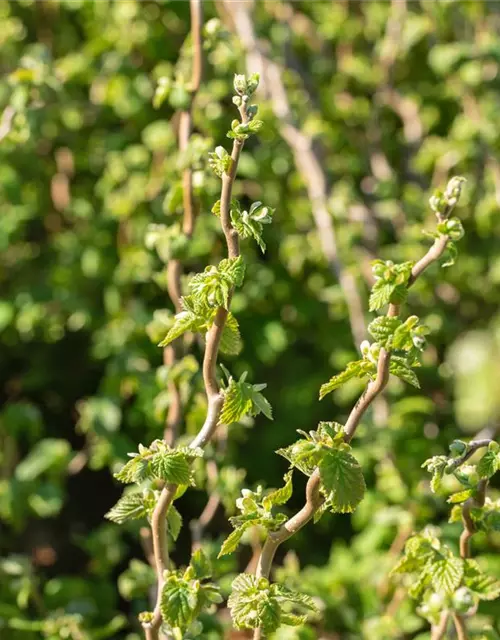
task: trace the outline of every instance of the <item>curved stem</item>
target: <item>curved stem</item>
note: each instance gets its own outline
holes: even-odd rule
[[[322,503],[323,499],[320,493],[320,475],[317,467],[306,484],[306,501],[304,506],[276,532],[270,532],[264,544],[257,568],[256,576],[269,578],[273,560],[279,545],[308,523]],[[352,410],[345,425],[345,441],[350,443],[363,416],[376,397],[382,393],[389,379],[390,353],[381,348],[377,368],[376,379],[370,382]],[[428,266],[438,259],[444,252],[448,243],[448,236],[440,235],[421,260],[414,265],[408,286],[412,285]],[[387,313],[388,317],[395,317],[399,315],[399,305],[390,304]],[[254,640],[259,640],[262,636],[261,629],[256,629],[253,636]]]
[[[450,612],[446,611],[441,614],[441,616],[439,624],[432,627],[431,640],[442,640],[445,636],[447,631],[449,620],[449,613]]]
[[[216,372],[217,360],[220,342],[228,314],[225,308],[220,307],[217,310],[213,324],[207,333],[203,364],[203,378],[208,404],[206,419],[198,434],[189,445],[192,448],[204,448],[215,434],[224,402],[224,397],[219,388]],[[178,485],[168,484],[163,489],[153,512],[151,524],[157,579],[157,598],[152,621],[144,625],[145,631],[151,630],[151,640],[157,640],[161,623],[161,594],[164,581],[163,573],[169,568],[169,561],[167,537],[167,512],[175,497]],[[221,224],[226,240],[228,256],[233,259],[240,255],[238,235],[231,225],[230,212],[231,195],[240,156],[244,144],[243,140],[234,140],[231,156],[232,160],[229,173],[223,173],[221,193]],[[239,109],[242,122],[248,122],[246,102]],[[200,6],[198,0],[191,0],[194,4]]]
[[[458,640],[468,640],[468,634],[466,626],[465,619],[461,616],[455,613],[452,616],[457,635]]]
[[[488,480],[484,479],[478,483],[476,494],[467,500],[464,504],[462,510],[463,531],[460,538],[460,554],[463,559],[466,559],[470,557],[470,541],[476,530],[476,528],[471,515],[472,508],[484,506],[486,495]]]
[[[483,479],[478,484],[476,494],[467,500],[462,507],[462,513],[463,531],[460,537],[460,556],[464,559],[470,558],[471,554],[470,549],[470,542],[472,537],[476,531],[476,527],[472,518],[471,513],[472,508],[484,506],[488,481],[487,479]],[[467,640],[468,637],[466,623],[466,617],[454,612],[453,619],[457,634],[458,640]],[[486,446],[483,441],[476,441],[477,445],[470,455],[476,450],[482,446]],[[460,458],[467,459],[466,453]]]
[[[450,472],[459,467],[471,457],[475,452],[481,448],[488,447],[492,440],[487,438],[485,439],[481,439],[467,443],[467,448],[465,452],[460,456],[454,460],[450,466],[449,472]]]
[[[191,26],[191,36],[193,43],[193,59],[191,85],[191,98],[189,106],[180,113],[179,126],[179,150],[181,154],[186,153],[188,148],[192,129],[192,113],[194,101],[201,82],[203,64],[202,39],[202,9],[201,0],[190,0]],[[180,391],[177,384],[170,380],[167,388],[169,393],[170,403],[164,430],[164,439],[169,445],[173,445],[177,437],[182,417],[182,401]],[[195,215],[195,208],[193,192],[192,168],[187,166],[182,173],[183,212],[182,231],[190,239],[194,231]],[[181,312],[181,285],[182,265],[178,259],[171,259],[167,266],[167,291],[177,313]],[[177,340],[164,348],[164,364],[172,365],[181,356],[181,340]]]

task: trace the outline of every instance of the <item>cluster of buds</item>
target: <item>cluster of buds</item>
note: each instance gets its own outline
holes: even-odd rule
[[[430,207],[433,210],[440,221],[445,220],[449,215],[458,202],[460,197],[463,184],[466,180],[460,176],[456,176],[451,178],[444,192],[440,190],[436,190],[429,200]]]
[[[247,80],[246,75],[240,74],[235,74],[233,83],[235,92],[243,99],[246,96],[251,97],[258,87],[260,79],[260,75],[257,73],[252,73]]]
[[[360,345],[360,350],[362,355],[364,359],[368,360],[374,364],[377,365],[380,353],[381,346],[376,342],[372,344],[367,340],[364,340]]]

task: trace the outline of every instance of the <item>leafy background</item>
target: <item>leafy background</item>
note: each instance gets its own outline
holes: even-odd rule
[[[121,528],[102,519],[121,492],[112,474],[137,446],[161,436],[168,399],[161,368],[161,318],[155,311],[168,308],[162,262],[143,242],[149,223],[172,222],[179,214],[179,173],[185,161],[193,165],[200,212],[185,271],[196,271],[223,255],[224,246],[211,207],[217,197],[218,181],[207,168],[207,151],[223,142],[234,108],[230,102],[232,75],[246,70],[246,56],[221,3],[204,2],[205,20],[224,17],[206,28],[204,78],[194,109],[195,133],[187,158],[178,156],[176,138],[177,109],[183,101],[182,82],[158,111],[151,106],[158,77],[189,67],[189,4],[183,1],[0,1],[1,36],[0,125],[0,328],[2,342],[0,436],[0,635],[7,638],[141,638],[135,615],[146,607],[151,574],[144,560],[137,527]],[[456,545],[460,525],[448,525],[446,499],[432,496],[421,463],[430,455],[442,453],[453,438],[495,432],[499,415],[500,185],[499,144],[499,5],[479,2],[344,2],[246,2],[260,46],[279,66],[295,124],[319,152],[342,268],[356,284],[368,318],[369,263],[375,256],[400,261],[418,258],[424,247],[422,228],[433,224],[427,204],[429,190],[459,173],[468,179],[460,213],[466,232],[455,267],[431,270],[409,294],[409,310],[432,328],[417,392],[392,379],[385,398],[364,421],[354,445],[367,480],[368,495],[353,516],[327,516],[289,541],[279,557],[278,578],[320,599],[323,614],[316,624],[280,637],[381,638],[426,638],[425,625],[386,578],[408,533],[430,522],[443,524],[445,538]],[[246,344],[241,355],[225,362],[236,376],[248,370],[251,381],[266,383],[275,421],[261,417],[231,432],[223,464],[246,470],[245,486],[279,486],[286,464],[272,452],[294,440],[295,428],[312,429],[320,419],[343,421],[360,389],[355,383],[318,403],[318,387],[357,355],[343,289],[325,257],[305,181],[269,99],[258,97],[265,130],[245,147],[235,194],[246,204],[259,199],[276,209],[273,225],[266,228],[266,254],[246,243],[247,278],[233,305]],[[189,522],[202,511],[207,495],[202,489],[190,491],[177,503],[186,523],[173,555],[179,564],[189,561]],[[226,591],[232,576],[251,560],[251,543],[236,560],[222,559],[215,568]],[[490,571],[500,577],[498,533],[478,538],[476,547],[485,551]],[[207,544],[215,554],[229,527],[222,508],[207,530]],[[184,426],[192,434],[203,417],[202,395],[194,395]],[[191,359],[181,373],[186,389],[200,387],[198,367]],[[485,603],[479,614],[500,623],[495,604]],[[298,484],[290,508],[301,507],[302,487]],[[214,621],[213,638],[223,633]]]

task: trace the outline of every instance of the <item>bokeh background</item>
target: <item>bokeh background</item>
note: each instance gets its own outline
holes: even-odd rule
[[[409,532],[430,522],[443,524],[445,535],[455,545],[460,525],[448,525],[446,499],[431,494],[421,464],[430,455],[443,453],[453,438],[496,432],[500,409],[500,129],[500,5],[495,2],[270,1],[204,3],[204,77],[194,108],[195,132],[187,155],[177,152],[178,111],[186,97],[183,81],[189,67],[189,4],[183,1],[89,0],[0,1],[0,377],[0,637],[10,640],[41,638],[141,638],[135,615],[146,607],[153,576],[145,560],[137,523],[120,528],[102,518],[122,492],[112,474],[137,445],[161,436],[168,403],[159,341],[169,307],[163,261],[144,244],[149,223],[171,224],[181,215],[180,172],[187,162],[194,170],[199,216],[184,270],[196,272],[225,253],[217,220],[210,212],[220,184],[207,165],[207,152],[225,139],[233,115],[232,80],[234,72],[261,71],[263,80],[257,99],[266,128],[244,148],[235,194],[246,204],[259,199],[276,209],[274,224],[266,229],[267,253],[246,242],[247,279],[233,306],[246,346],[239,357],[223,360],[237,376],[246,370],[254,383],[266,382],[275,417],[272,423],[262,417],[231,429],[223,464],[229,467],[219,485],[224,501],[206,532],[206,548],[214,555],[228,530],[227,518],[245,472],[244,486],[278,486],[287,464],[272,452],[293,441],[295,429],[313,429],[321,419],[342,421],[362,388],[355,382],[319,403],[318,387],[356,355],[366,322],[371,259],[416,260],[428,241],[421,232],[434,224],[427,204],[430,191],[457,173],[468,180],[459,213],[466,231],[455,267],[430,270],[410,292],[408,309],[432,328],[417,391],[392,379],[384,398],[363,422],[354,445],[367,479],[368,495],[354,516],[327,516],[285,544],[278,560],[278,577],[322,599],[323,616],[315,626],[277,634],[281,638],[425,638],[425,624],[386,578]],[[177,374],[188,402],[183,428],[187,435],[196,432],[205,411],[199,373],[200,347],[197,343]],[[186,524],[173,556],[179,564],[189,561],[190,525],[206,504],[205,478],[200,468],[200,489],[188,492],[178,503]],[[250,540],[237,557],[216,564],[225,592],[233,575],[249,563],[258,540]],[[500,536],[477,540],[487,555],[490,570],[500,576]],[[159,110],[151,106],[158,79],[172,77],[173,90]],[[500,614],[492,602],[479,610],[498,625]],[[299,479],[291,507],[301,507],[303,492]],[[214,623],[214,639],[223,633]]]

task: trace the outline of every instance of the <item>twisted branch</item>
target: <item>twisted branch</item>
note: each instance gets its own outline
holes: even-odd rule
[[[208,404],[206,419],[198,434],[189,445],[193,449],[205,447],[215,434],[224,402],[224,397],[219,388],[216,373],[216,366],[220,342],[228,314],[226,308],[218,307],[213,324],[207,333],[203,364],[203,378]],[[164,573],[169,567],[169,559],[167,537],[167,514],[177,492],[178,485],[169,482],[162,490],[152,516],[151,525],[153,537],[153,549],[158,583],[157,598],[152,620],[143,624],[146,633],[150,633],[150,640],[158,640],[162,618],[160,609],[162,588],[164,583]],[[230,214],[230,207],[233,184],[235,179],[239,160],[244,143],[243,140],[234,139],[231,157],[232,161],[229,173],[222,174],[221,205],[220,218],[227,246],[228,256],[235,259],[240,255],[238,235],[231,225]],[[242,122],[248,123],[246,102],[239,109]]]
[[[351,332],[357,346],[361,342],[366,332],[363,307],[354,276],[345,267],[339,255],[338,243],[331,213],[328,204],[331,188],[329,179],[323,167],[323,162],[315,141],[308,135],[304,133],[296,122],[290,106],[283,81],[283,69],[271,59],[256,37],[250,14],[250,8],[247,3],[223,0],[222,3],[246,52],[247,68],[260,71],[261,75],[260,88],[270,103],[277,120],[280,134],[291,150],[297,170],[305,184],[323,253],[329,268],[338,281],[346,302]]]
[[[203,63],[202,40],[202,9],[201,0],[190,0],[191,32],[193,51],[192,73],[190,86],[191,96],[189,106],[180,113],[179,124],[179,153],[185,153],[188,147],[192,129],[192,113],[194,101],[201,82]],[[179,387],[173,380],[169,380],[167,387],[170,402],[164,429],[164,440],[172,447],[177,437],[179,428],[182,418],[182,401]],[[195,213],[192,179],[192,167],[186,167],[182,174],[183,204],[183,214],[182,231],[190,239],[194,231]],[[181,285],[182,265],[178,259],[174,258],[167,263],[167,291],[176,313],[181,312]],[[164,348],[163,362],[167,366],[171,366],[182,356],[182,344],[179,339]]]
[[[257,568],[257,576],[269,578],[273,560],[276,552],[280,544],[289,538],[309,522],[323,502],[323,498],[320,493],[321,480],[319,471],[317,467],[306,484],[306,501],[304,506],[276,532],[270,532],[264,544]],[[370,382],[351,412],[345,426],[345,442],[350,443],[362,418],[369,407],[385,388],[389,378],[390,353],[381,348],[377,366],[377,373],[375,379]],[[449,240],[446,235],[440,235],[423,257],[414,266],[407,286],[411,286],[426,268],[441,257],[445,250]],[[390,304],[387,313],[388,317],[395,317],[399,315],[399,305]],[[254,640],[260,640],[262,636],[262,629],[256,629],[253,636]]]

